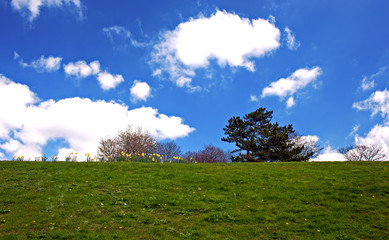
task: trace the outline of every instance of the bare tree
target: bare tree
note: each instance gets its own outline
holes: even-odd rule
[[[203,150],[201,150],[197,152],[188,152],[186,153],[184,158],[188,161],[196,162],[201,163],[211,163],[224,162],[228,162],[231,158],[230,152],[226,152],[219,148],[212,145],[206,145]]]
[[[177,145],[177,143],[173,141],[168,141],[170,142],[157,142],[156,145],[156,153],[162,155],[164,160],[170,160],[174,158],[172,157],[178,157],[182,155],[182,151],[179,145]]]
[[[120,151],[118,152],[123,152],[127,154],[134,153],[141,153],[150,154],[155,152],[156,148],[156,140],[149,132],[144,130],[140,128],[135,129],[135,131],[132,127],[128,127],[125,131],[120,131],[117,138],[118,138],[118,142]]]
[[[386,159],[386,155],[385,155],[383,150],[381,146],[375,145],[354,145],[356,146],[351,146],[347,148],[340,149],[339,152],[342,153],[346,160],[351,161],[381,161]]]
[[[156,148],[156,140],[149,132],[145,131],[140,128],[134,129],[130,126],[126,130],[120,131],[116,137],[112,138],[108,138],[104,140],[101,140],[98,149],[98,158],[106,161],[110,159],[116,158],[122,154],[141,153],[150,154],[155,152]]]
[[[294,146],[301,147],[303,147],[302,152],[301,150],[300,155],[309,157],[310,158],[314,158],[318,156],[320,152],[323,148],[318,144],[317,143],[318,138],[317,137],[307,136],[299,136],[296,134],[295,134],[292,139],[292,141],[294,144]]]
[[[105,139],[100,140],[98,150],[98,154],[97,158],[103,161],[105,161],[112,157],[115,157],[119,155],[120,154],[118,140],[117,138],[110,138],[103,140]]]

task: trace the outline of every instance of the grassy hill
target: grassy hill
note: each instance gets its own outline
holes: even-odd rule
[[[388,239],[389,233],[389,184],[389,162],[298,163],[243,163],[207,164],[116,163],[31,162],[30,162],[0,162],[0,239]]]

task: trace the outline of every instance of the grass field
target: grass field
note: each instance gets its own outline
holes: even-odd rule
[[[7,239],[389,239],[389,184],[389,162],[298,163],[246,163],[200,164],[122,163],[29,162],[0,162],[0,239]]]

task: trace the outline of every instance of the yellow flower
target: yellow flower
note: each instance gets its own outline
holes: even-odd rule
[[[316,230],[319,232],[320,232],[320,230]]]
[[[286,221],[286,225],[289,225],[288,221],[287,223]]]
[[[306,221],[307,221],[306,217],[305,220]]]

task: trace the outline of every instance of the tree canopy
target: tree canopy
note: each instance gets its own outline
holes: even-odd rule
[[[272,161],[307,161],[315,153],[310,151],[304,151],[304,146],[298,145],[294,139],[296,136],[295,132],[291,124],[284,126],[280,126],[277,122],[271,123],[273,111],[268,111],[264,108],[259,108],[256,110],[248,114],[244,115],[243,119],[238,116],[230,118],[224,130],[226,137],[222,138],[222,140],[230,143],[234,143],[238,149],[234,150],[233,153],[239,152],[239,154],[232,157],[232,161],[246,161],[251,162]]]

